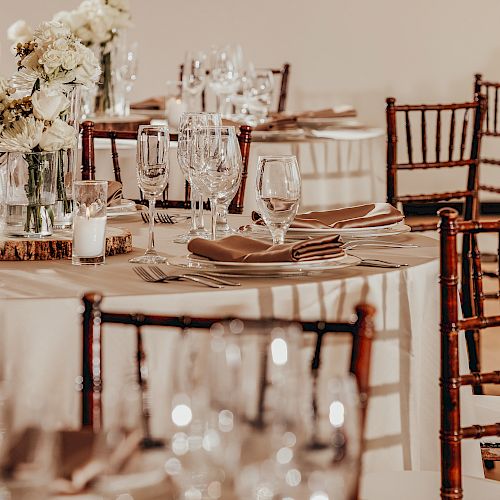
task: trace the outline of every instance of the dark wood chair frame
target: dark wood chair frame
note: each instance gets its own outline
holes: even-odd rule
[[[486,101],[486,110],[484,124],[481,130],[482,136],[496,137],[500,137],[499,122],[498,116],[499,112],[499,96],[500,82],[496,82],[486,81],[482,79],[482,74],[475,74],[474,87],[474,94],[481,94],[485,95]],[[481,184],[481,178],[479,178],[479,191],[485,191],[500,194],[500,186],[494,186]],[[480,158],[480,164],[486,164],[500,167],[500,159],[486,158]],[[491,122],[493,118],[493,125]]]
[[[82,135],[82,159],[81,174],[83,180],[91,180],[95,179],[95,162],[94,139],[97,138],[110,139],[111,151],[115,180],[121,182],[121,176],[118,151],[116,144],[116,139],[126,139],[137,140],[137,132],[129,131],[95,130],[93,121],[86,121],[81,125]],[[242,124],[239,131],[238,138],[243,164],[242,180],[238,191],[232,201],[229,208],[230,213],[242,214],[243,209],[244,199],[250,153],[251,135],[252,128]],[[190,208],[189,193],[189,187],[186,181],[184,201],[172,200],[167,199],[165,192],[163,199],[158,202],[158,206],[177,208]],[[177,141],[177,134],[170,134],[170,140]],[[146,203],[142,197],[137,203]]]
[[[465,386],[475,386],[485,384],[500,384],[500,371],[485,373],[475,371],[465,375],[459,375],[459,331],[479,331],[486,328],[500,326],[500,316],[485,316],[480,304],[474,311],[473,315],[459,319],[458,290],[459,279],[458,270],[459,258],[457,248],[457,236],[460,232],[471,244],[472,250],[477,246],[473,243],[478,233],[500,233],[500,221],[490,222],[463,221],[458,219],[458,213],[455,209],[445,208],[439,211],[440,257],[441,327],[440,325],[441,357],[440,388],[441,392],[441,500],[459,500],[463,498],[461,466],[461,440],[470,438],[479,439],[488,436],[500,436],[500,423],[488,425],[474,425],[461,428],[460,411],[460,387]],[[470,285],[475,290],[473,295],[479,304],[482,300],[482,274],[479,254],[474,252],[471,266]]]
[[[133,314],[122,312],[108,312],[101,309],[102,296],[97,293],[88,293],[83,296],[82,331],[82,348],[81,419],[82,427],[89,427],[98,432],[102,424],[101,394],[103,389],[102,370],[102,324],[114,324],[131,325],[136,328],[137,348],[137,376],[139,386],[144,389],[147,381],[143,380],[141,367],[145,360],[145,355],[142,349],[142,327],[148,326],[171,327],[183,330],[192,329],[208,329],[217,322],[230,321],[236,318],[203,318],[142,314]],[[350,372],[356,376],[361,398],[362,410],[362,422],[364,423],[368,398],[371,348],[374,331],[373,318],[376,311],[371,305],[363,304],[356,307],[357,320],[353,322],[300,322],[273,318],[265,319],[241,319],[245,325],[253,327],[265,327],[277,322],[281,324],[297,324],[302,327],[303,331],[316,333],[316,342],[311,367],[313,376],[317,375],[320,365],[320,356],[323,337],[328,334],[344,333],[352,335],[353,340],[350,363]]]
[[[279,75],[281,76],[280,89],[277,109],[276,111],[280,113],[285,111],[288,92],[288,84],[291,64],[285,63],[282,68],[270,68],[270,70],[273,74],[273,76]],[[204,88],[201,95],[202,105],[202,111],[205,111],[206,107],[206,96]],[[182,81],[184,65],[180,64],[179,81]],[[207,77],[210,73],[207,69]]]
[[[399,203],[433,203],[442,202],[458,199],[465,199],[465,204],[463,216],[465,220],[471,220],[477,212],[478,194],[478,169],[480,149],[481,130],[485,109],[485,97],[477,94],[473,102],[454,104],[416,105],[397,105],[394,97],[386,98],[387,141],[387,202],[395,206]],[[467,189],[462,191],[402,196],[398,194],[397,172],[401,170],[423,170],[455,167],[468,167]],[[413,161],[412,133],[410,115],[413,111],[421,114],[421,144],[422,162],[417,163]],[[397,126],[397,116],[402,114],[405,118],[406,138],[408,159],[408,163],[398,163],[397,145],[398,141]],[[427,118],[432,112],[436,114],[435,161],[430,161],[427,149]],[[447,160],[442,159],[441,115],[442,111],[451,111],[450,127]],[[457,110],[464,110],[464,117],[461,130],[460,155],[460,160],[453,160],[456,121],[455,116]],[[469,116],[473,112],[473,128],[471,140],[471,146],[469,158],[464,157]],[[434,222],[412,226],[412,230],[417,231],[435,230],[437,226]]]

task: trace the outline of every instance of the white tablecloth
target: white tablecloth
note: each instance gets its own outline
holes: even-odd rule
[[[340,135],[338,140],[311,138],[302,140],[263,142],[258,136],[252,141],[245,195],[245,206],[244,213],[249,213],[256,208],[255,197],[255,174],[259,155],[293,154],[297,156],[302,175],[302,189],[301,210],[315,210],[385,200],[385,143],[380,129],[379,134],[363,134],[352,131],[347,135]],[[124,197],[134,199],[139,198],[135,166],[135,141],[118,141],[121,174],[124,185]],[[169,199],[184,200],[184,180],[178,166],[176,144],[172,142],[170,156],[171,167],[168,193]],[[109,142],[105,140],[96,140],[96,178],[114,179]]]
[[[79,426],[79,399],[74,382],[81,370],[80,297],[84,292],[93,290],[105,294],[104,307],[109,310],[196,315],[238,315],[250,317],[271,316],[307,319],[347,320],[358,302],[367,301],[377,308],[376,324],[377,336],[373,349],[371,380],[372,392],[368,413],[365,460],[366,470],[437,470],[439,462],[438,435],[439,409],[438,386],[439,347],[438,324],[437,241],[418,235],[403,235],[395,238],[418,243],[418,248],[359,251],[359,256],[380,256],[384,259],[411,264],[402,270],[359,267],[344,269],[317,277],[243,279],[242,287],[212,290],[188,283],[153,284],[142,282],[133,272],[128,260],[131,255],[110,257],[104,266],[77,268],[68,261],[36,262],[1,262],[0,267],[0,306],[3,348],[12,378],[16,407],[16,423],[20,425],[45,417],[62,425]],[[110,327],[104,343],[105,413],[113,404],[113,388],[122,387],[134,378],[133,355],[133,332]],[[153,429],[160,429],[165,421],[164,384],[168,384],[168,370],[171,351],[168,337],[155,334],[146,339],[152,373]],[[184,226],[158,225],[157,230],[157,248],[169,255],[186,254],[185,246],[171,243],[174,235],[185,230]],[[148,227],[134,216],[113,222],[132,229],[134,246],[144,248]]]

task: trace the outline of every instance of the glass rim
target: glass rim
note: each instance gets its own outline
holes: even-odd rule
[[[193,128],[197,130],[207,130],[226,129],[231,130],[231,129],[235,131],[236,127],[231,125],[219,125],[221,126],[213,125],[204,126],[206,125],[199,125],[201,126],[189,127],[187,128]]]
[[[260,163],[261,159],[271,160],[288,160],[295,159],[296,162],[297,160],[297,156],[295,155],[259,155],[258,158],[258,163],[259,161]]]
[[[75,180],[74,182],[73,180],[73,185],[86,186],[100,186],[105,184],[108,185],[110,181],[106,180]]]
[[[139,125],[137,133],[138,137],[139,136],[142,130],[148,129],[155,130],[164,130],[169,134],[170,134],[170,130],[168,126],[166,125],[154,125],[148,124],[146,125]]]

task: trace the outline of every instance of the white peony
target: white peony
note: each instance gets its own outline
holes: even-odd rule
[[[37,120],[32,116],[16,121],[12,125],[4,127],[0,135],[0,151],[17,152],[30,152],[39,145],[43,133],[44,125],[43,121]]]
[[[27,42],[31,40],[33,36],[33,31],[31,27],[27,24],[25,20],[20,19],[12,24],[7,31],[7,35],[8,39],[15,43],[23,43]]]
[[[58,116],[69,107],[70,102],[63,94],[47,89],[43,89],[34,92],[32,96],[33,113],[36,118],[43,120],[53,121],[60,117]]]
[[[45,151],[58,151],[58,150],[71,148],[76,145],[77,137],[75,128],[60,119],[56,119],[43,133],[38,145]]]

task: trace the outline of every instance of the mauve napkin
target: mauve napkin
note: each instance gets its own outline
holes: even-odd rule
[[[330,228],[361,228],[383,226],[403,221],[404,217],[402,213],[391,205],[387,203],[375,203],[324,211],[307,212],[296,216],[290,227],[297,228],[321,229]],[[264,224],[259,214],[253,211],[252,218],[257,224]]]
[[[236,235],[215,241],[196,238],[188,243],[188,250],[192,253],[215,261],[260,263],[269,262],[299,262],[321,260],[343,255],[342,242],[336,234],[289,244],[274,245],[261,241]]]
[[[165,110],[165,98],[166,97],[162,96],[155,97],[149,98],[139,102],[133,103],[130,106],[131,109],[154,110]]]
[[[121,204],[121,201],[123,196],[122,187],[122,183],[115,181],[108,181],[107,202],[107,206],[110,207],[116,206]]]
[[[271,114],[269,120],[264,123],[257,125],[254,130],[260,131],[283,130],[297,128],[297,121],[304,119],[317,118],[322,119],[337,118],[356,117],[356,110],[351,106],[344,105],[341,106],[312,111],[308,111],[292,114],[277,113]]]

